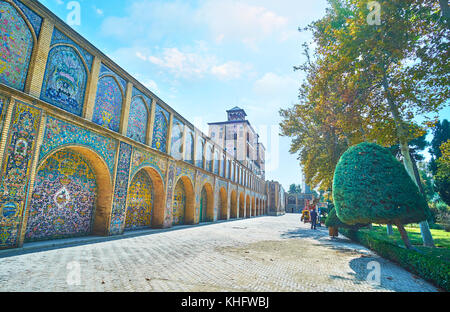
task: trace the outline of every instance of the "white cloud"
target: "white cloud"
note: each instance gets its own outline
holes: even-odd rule
[[[197,11],[197,19],[206,25],[218,42],[225,40],[237,40],[249,46],[252,46],[268,37],[278,33],[286,28],[288,24],[288,19],[262,6],[248,4],[241,1],[227,1],[216,0],[208,2]]]
[[[158,85],[157,84],[154,80],[149,79],[145,81],[144,80],[143,85],[146,87],[151,91],[154,93],[159,93]]]
[[[145,61],[147,60],[147,58],[141,51],[137,51],[136,54],[137,57],[142,60]]]
[[[208,53],[206,48],[202,45],[200,51],[190,52],[184,52],[177,48],[165,48],[160,55],[145,55],[140,52],[135,53],[137,57],[142,60],[147,60],[151,63],[160,67],[166,69],[172,73],[177,77],[188,78],[202,78],[206,76],[211,75],[223,80],[236,79],[240,78],[245,72],[251,68],[249,65],[234,61],[220,62],[216,56]]]
[[[104,11],[102,9],[98,8],[95,6],[93,6],[94,10],[96,13],[97,14],[101,16],[105,15],[104,14]]]
[[[234,61],[231,61],[215,66],[212,67],[211,72],[213,75],[221,79],[226,79],[224,80],[232,79],[236,79],[240,78],[245,71],[250,70],[250,66],[248,65],[243,65],[242,63]]]
[[[287,94],[291,94],[296,95],[300,82],[291,75],[287,76],[281,76],[271,72],[265,74],[259,79],[254,83],[254,91],[258,94],[269,96],[278,97],[284,96]]]

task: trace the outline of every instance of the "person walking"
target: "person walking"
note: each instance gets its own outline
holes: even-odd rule
[[[310,214],[311,218],[311,229],[312,229],[316,230],[317,214],[316,209],[313,209]]]

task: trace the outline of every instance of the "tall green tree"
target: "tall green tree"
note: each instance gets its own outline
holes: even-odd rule
[[[445,165],[441,165],[440,171],[438,168],[439,161],[442,157],[442,145],[450,139],[450,123],[445,119],[441,122],[437,121],[433,130],[433,138],[431,142],[430,153],[432,157],[430,163],[429,167],[434,177],[434,186],[436,191],[444,202],[450,206],[450,174],[447,174],[445,170]]]
[[[443,143],[450,139],[450,124],[448,120],[444,118],[444,120],[436,122],[433,128],[433,137],[429,151],[432,157],[430,161],[430,169],[435,176],[437,169],[437,165],[436,161],[442,156],[441,147]]]
[[[408,143],[412,139],[423,134],[411,128],[414,117],[421,114],[437,113],[447,101],[449,94],[449,78],[448,43],[449,33],[446,24],[442,21],[439,2],[429,0],[387,0],[379,1],[382,11],[380,24],[369,23],[368,17],[375,12],[370,11],[369,1],[353,0],[329,0],[331,8],[327,12],[326,16],[310,25],[308,29],[313,32],[314,40],[317,46],[316,53],[331,78],[345,80],[355,90],[364,90],[364,101],[354,101],[353,105],[364,105],[367,113],[377,119],[372,128],[377,127],[381,120],[394,124],[396,140],[400,147],[404,165],[412,180],[418,185]],[[425,245],[432,246],[434,245],[427,221],[422,221],[421,232]],[[389,118],[380,119],[383,113],[389,112]],[[361,107],[354,107],[352,111],[362,111]]]
[[[444,143],[440,146],[441,156],[437,161],[437,169],[435,177],[435,185],[442,200],[448,205],[450,205],[450,139]]]
[[[301,185],[291,184],[289,187],[288,193],[293,194],[297,194],[302,192],[301,187]]]

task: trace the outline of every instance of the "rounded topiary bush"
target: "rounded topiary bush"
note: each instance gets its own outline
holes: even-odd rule
[[[336,210],[333,208],[329,213],[325,221],[325,226],[328,227],[339,227],[343,225],[345,223],[342,223],[339,219],[336,214]]]
[[[344,228],[356,230],[362,227],[364,227],[368,225],[369,224],[358,224],[350,225],[342,222],[338,217],[335,208],[333,208],[329,213],[327,218],[325,222],[325,226],[330,227]]]
[[[374,143],[362,143],[348,149],[341,157],[336,167],[333,182],[333,197],[337,215],[342,222],[352,225],[372,223],[401,225],[426,220],[430,214],[426,201],[420,193],[418,188],[412,180],[401,163],[386,149]]]

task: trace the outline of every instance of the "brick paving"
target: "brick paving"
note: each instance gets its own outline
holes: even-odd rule
[[[307,224],[300,223],[298,214],[288,214],[280,217],[263,217],[152,232],[148,234],[120,239],[103,239],[85,238],[90,244],[81,244],[59,248],[44,248],[47,243],[35,244],[41,246],[39,251],[32,251],[33,244],[25,245],[24,252],[12,251],[0,251],[0,291],[132,291],[136,292],[159,291],[273,291],[278,292],[327,291],[438,291],[435,287],[389,261],[382,258],[360,245],[351,242],[344,237],[329,239],[326,227],[316,231],[310,230]],[[365,280],[373,268],[367,266],[375,261],[380,264],[380,284],[374,284]]]

